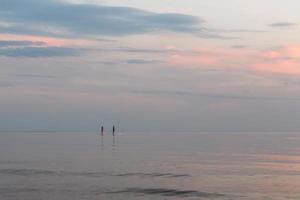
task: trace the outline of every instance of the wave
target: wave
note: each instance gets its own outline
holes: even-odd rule
[[[139,177],[152,177],[173,178],[188,177],[191,175],[187,174],[183,174],[167,173],[125,173],[114,174],[95,172],[78,172],[58,171],[47,170],[29,169],[0,169],[0,174],[4,175],[25,176],[76,176],[97,177],[109,176],[122,177],[138,176]]]
[[[115,176],[134,176],[155,177],[165,177],[169,178],[184,177],[188,177],[191,175],[187,174],[182,174],[166,173],[124,173],[122,174],[118,174]]]
[[[175,189],[159,188],[127,188],[127,189],[119,191],[111,192],[105,192],[110,194],[127,193],[139,194],[148,195],[156,195],[172,197],[193,197],[212,198],[218,198],[225,197],[225,194],[215,193],[211,193],[193,190],[179,190]]]

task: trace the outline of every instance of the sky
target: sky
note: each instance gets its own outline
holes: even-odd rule
[[[300,16],[298,0],[253,0],[249,1],[227,0],[84,0],[0,0],[0,131],[96,131],[101,124],[110,129],[114,124],[121,131],[300,131]]]

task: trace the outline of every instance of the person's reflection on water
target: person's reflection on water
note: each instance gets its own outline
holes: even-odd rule
[[[112,150],[115,150],[116,148],[116,143],[115,134],[113,134],[112,143]]]
[[[101,150],[104,150],[104,137],[102,133],[101,138]]]
[[[104,133],[104,128],[105,127],[101,126],[101,133],[102,137]]]
[[[112,131],[112,135],[115,136],[115,126],[113,126]]]

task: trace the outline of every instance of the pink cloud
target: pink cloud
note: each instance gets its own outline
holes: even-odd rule
[[[205,68],[220,69],[224,70],[228,69],[233,70],[239,69],[244,66],[249,64],[249,60],[252,58],[254,53],[248,49],[235,49],[211,46],[209,47],[205,47],[197,48],[197,50],[186,52],[182,51],[172,55],[167,60],[170,65],[180,67],[195,69],[201,69]]]
[[[256,63],[251,66],[251,68],[257,71],[275,73],[285,74],[296,75],[300,75],[300,64],[298,61],[290,60],[281,60],[277,61],[268,63],[264,62]]]
[[[300,45],[287,45],[276,49],[261,51],[257,51],[246,49],[238,49],[211,47],[210,48],[206,47],[198,52],[200,53],[193,52],[189,53],[179,53],[171,55],[168,59],[168,63],[174,66],[185,67],[196,69],[200,69],[203,67],[219,68],[224,69],[246,70],[255,72],[260,73],[274,73],[292,75],[300,75]]]
[[[262,57],[266,59],[276,59],[281,58],[281,54],[279,52],[273,51],[267,51],[262,53]]]
[[[65,39],[46,37],[38,36],[26,35],[22,35],[4,34],[0,34],[0,40],[18,40],[22,41],[25,40],[36,42],[44,42],[49,46],[63,47],[64,46],[78,46],[91,45],[94,44],[90,41],[86,40],[81,40]]]
[[[289,57],[294,58],[298,58],[299,60],[300,56],[300,45],[290,45],[288,46],[287,46],[282,49],[283,53],[287,54]]]
[[[266,72],[283,74],[296,75],[300,75],[300,46],[294,45],[288,45],[282,47],[275,50],[266,51],[259,53],[258,54],[258,58],[256,62],[249,66],[253,69],[253,70],[262,72]]]
[[[284,59],[288,58],[295,59],[300,58],[300,46],[294,45],[288,45],[277,49],[273,50],[266,51],[262,53],[262,57],[266,58],[267,59]]]

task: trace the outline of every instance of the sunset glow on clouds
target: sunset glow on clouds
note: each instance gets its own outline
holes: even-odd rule
[[[286,74],[295,75],[300,75],[300,45],[288,45],[290,46],[286,46],[273,50],[262,52],[262,55],[260,55],[260,59],[261,61],[252,65],[253,68],[260,71]]]
[[[300,118],[298,110],[293,108],[300,102],[300,44],[298,20],[300,16],[298,10],[300,3],[294,0],[287,3],[283,1],[272,3],[268,0],[248,2],[246,8],[241,1],[227,0],[195,1],[191,0],[184,1],[178,0],[164,2],[157,0],[149,1],[117,0],[88,2],[84,1],[44,0],[5,0],[0,2],[0,96],[0,113],[9,113],[8,117],[0,114],[0,125],[5,129],[35,129],[34,122],[40,123],[39,129],[56,129],[55,119],[62,121],[61,129],[73,129],[62,124],[78,121],[83,122],[82,127],[94,129],[95,125],[93,120],[114,121],[123,122],[124,129],[148,130],[170,128],[163,125],[164,120],[178,128],[200,130],[260,129],[267,130],[273,126],[284,129],[300,129],[295,121]],[[287,117],[278,121],[274,120],[259,127],[243,126],[250,118],[258,121],[282,113]],[[60,110],[65,107],[64,117],[54,116],[49,110]],[[180,126],[181,119],[187,119],[186,125]],[[28,109],[22,111],[21,104]],[[151,119],[156,122],[149,126]],[[225,124],[222,118],[228,119]]]
[[[284,46],[270,50],[260,51],[262,50],[250,51],[247,49],[242,49],[236,50],[212,47],[210,53],[198,53],[174,54],[169,57],[168,61],[171,65],[185,67],[191,69],[207,69],[209,66],[212,69],[225,69],[232,70],[232,68],[239,70],[245,70],[256,71],[260,73],[273,73],[295,75],[300,75],[300,45],[288,45]]]

